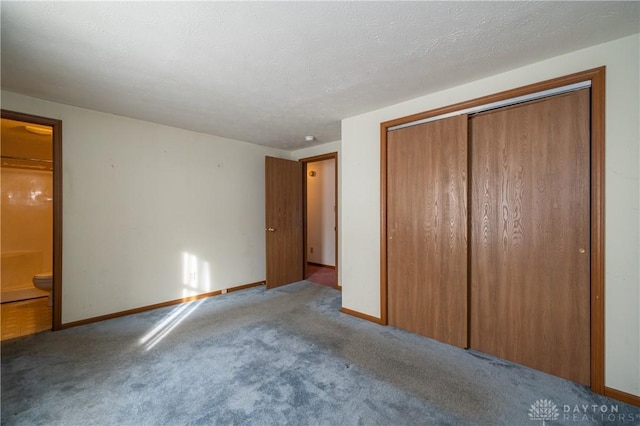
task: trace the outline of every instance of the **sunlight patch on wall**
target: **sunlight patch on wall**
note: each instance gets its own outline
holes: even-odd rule
[[[183,297],[187,297],[211,291],[211,268],[209,262],[201,260],[196,256],[186,251],[182,253],[182,266],[183,272],[182,283],[184,287],[183,290]]]

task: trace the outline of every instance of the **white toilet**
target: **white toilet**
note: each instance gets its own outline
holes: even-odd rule
[[[35,287],[49,292],[49,306],[53,305],[52,304],[52,300],[53,278],[52,273],[48,272],[50,273],[34,274],[32,281]]]

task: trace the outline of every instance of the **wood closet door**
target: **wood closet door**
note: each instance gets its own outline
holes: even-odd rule
[[[461,347],[467,347],[467,133],[467,116],[463,115],[388,132],[387,143],[387,270],[389,323],[394,326]]]
[[[471,195],[471,279],[470,344],[471,348],[587,385],[590,381],[590,133],[590,97],[589,88],[572,93],[477,115],[470,119],[472,188]]]

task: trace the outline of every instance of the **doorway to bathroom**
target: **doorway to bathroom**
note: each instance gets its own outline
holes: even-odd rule
[[[54,119],[11,111],[1,110],[1,166],[2,228],[1,233],[2,261],[1,265],[2,283],[2,340],[52,329],[61,329],[62,251],[62,121]]]

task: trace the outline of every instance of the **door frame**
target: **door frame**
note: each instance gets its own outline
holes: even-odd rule
[[[311,163],[333,159],[335,160],[334,168],[335,176],[334,201],[335,208],[334,211],[335,235],[334,248],[335,262],[335,280],[337,289],[341,289],[338,279],[339,258],[338,249],[339,234],[338,211],[339,211],[338,204],[338,152],[333,152],[315,156],[299,159],[303,166],[303,249],[304,275],[303,279],[307,276],[307,252],[306,248],[308,223],[307,225],[307,183],[308,165]]]
[[[537,83],[532,84],[432,110],[380,123],[381,170],[380,243],[380,300],[381,324],[388,324],[387,311],[388,307],[387,294],[388,289],[387,274],[387,130],[391,127],[487,104],[585,81],[591,81],[591,163],[590,167],[591,175],[590,199],[591,219],[590,225],[591,237],[591,257],[590,278],[591,298],[590,369],[591,391],[605,395],[604,373],[604,257],[605,231],[604,227],[605,211],[604,183],[605,161],[605,66],[600,67]]]
[[[63,173],[62,164],[62,121],[60,120],[13,111],[1,109],[0,114],[1,118],[52,127],[53,181],[53,281],[52,331],[54,331],[62,329],[62,262],[62,230],[63,214],[62,203],[63,199],[62,192],[63,185],[62,184]]]

